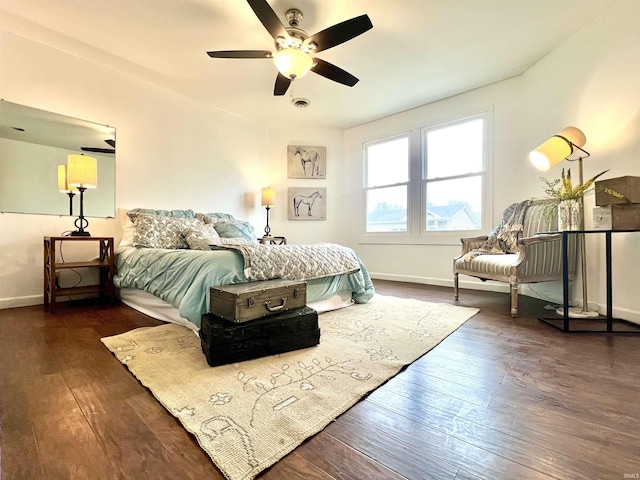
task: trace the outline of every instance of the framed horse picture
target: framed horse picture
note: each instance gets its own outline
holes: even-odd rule
[[[288,178],[301,178],[326,179],[326,147],[322,146],[301,146],[289,145],[287,148],[287,158]]]
[[[326,220],[326,188],[288,187],[288,220]]]

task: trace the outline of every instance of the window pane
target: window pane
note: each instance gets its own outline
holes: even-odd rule
[[[371,187],[408,182],[409,162],[409,141],[408,137],[403,137],[384,142],[366,146],[366,187]]]
[[[424,141],[426,145],[426,159],[425,164],[426,178],[433,179],[479,172],[483,170],[483,119],[475,119],[469,121],[427,131]]]
[[[426,182],[427,218],[427,231],[452,230],[477,230],[481,228],[482,210],[482,176],[479,175],[465,178],[441,181]]]
[[[367,191],[367,232],[403,232],[407,230],[407,185],[398,186],[376,189]]]

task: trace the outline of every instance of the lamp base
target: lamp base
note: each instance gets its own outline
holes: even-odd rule
[[[582,310],[582,308],[578,307],[570,307],[568,311],[568,316],[571,318],[593,318],[599,316],[599,312],[595,311],[586,310]],[[564,308],[556,308],[556,313],[561,316],[564,316]]]
[[[77,230],[70,233],[70,236],[91,236],[91,234],[87,231],[81,231]]]

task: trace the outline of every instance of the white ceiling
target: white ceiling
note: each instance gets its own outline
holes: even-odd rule
[[[354,74],[361,81],[351,89],[311,73],[294,83],[295,96],[308,98],[312,104],[303,110],[290,104],[292,88],[283,98],[272,96],[276,70],[271,60],[211,59],[205,51],[246,49],[273,50],[273,41],[245,0],[0,0],[0,28],[183,94],[197,100],[268,126],[291,126],[327,128],[347,128],[521,74],[615,4],[614,0],[267,0],[285,25],[284,12],[291,7],[299,8],[305,16],[300,27],[311,34],[366,12],[374,25],[373,29],[354,39],[316,55]]]

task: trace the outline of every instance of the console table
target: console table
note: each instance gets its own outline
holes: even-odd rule
[[[613,294],[612,274],[612,234],[640,232],[640,229],[631,229],[627,230],[587,230],[552,232],[547,233],[562,233],[563,290],[563,314],[553,318],[547,317],[538,319],[564,332],[614,333],[640,333],[640,325],[625,320],[613,318],[612,311],[613,307],[612,292]],[[571,318],[569,312],[569,269],[568,246],[570,235],[588,235],[591,234],[605,235],[606,286],[606,316],[579,318]],[[575,329],[570,329],[570,323],[578,323],[587,328]],[[622,325],[624,330],[614,330],[614,324]]]

